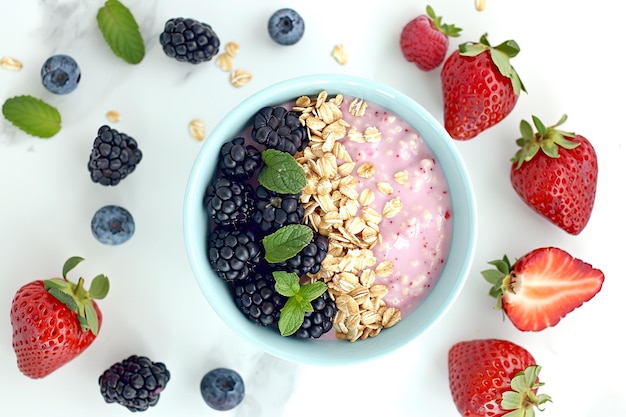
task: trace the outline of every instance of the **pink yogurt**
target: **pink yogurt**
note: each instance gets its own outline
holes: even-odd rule
[[[452,210],[448,185],[442,169],[428,146],[417,132],[405,121],[382,107],[369,102],[365,115],[358,117],[351,115],[347,107],[353,98],[345,97],[342,103],[343,119],[362,133],[367,126],[375,126],[383,136],[379,142],[360,143],[344,138],[342,142],[358,168],[363,162],[371,162],[376,170],[371,177],[365,179],[353,174],[359,180],[358,191],[368,188],[375,192],[375,200],[369,205],[381,214],[385,203],[394,197],[399,197],[403,204],[402,212],[389,219],[384,218],[379,226],[382,239],[373,249],[378,262],[389,259],[394,265],[394,273],[388,277],[377,277],[376,283],[384,284],[390,289],[385,298],[387,305],[398,308],[404,317],[416,308],[429,292],[440,275],[448,254],[452,231]],[[392,195],[387,195],[377,190],[377,182],[388,182],[393,188]],[[398,184],[393,175],[399,171],[407,171],[408,179],[405,184]]]

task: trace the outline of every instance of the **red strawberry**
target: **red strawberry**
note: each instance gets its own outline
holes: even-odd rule
[[[570,234],[577,235],[582,231],[589,221],[594,204],[597,184],[598,166],[596,153],[592,145],[585,137],[556,129],[556,127],[564,123],[566,118],[565,114],[557,124],[547,127],[536,117],[532,117],[538,133],[533,133],[533,129],[526,120],[521,120],[520,129],[523,136],[516,141],[520,148],[512,159],[510,178],[513,187],[523,201],[536,211]]]
[[[441,76],[444,104],[444,126],[453,139],[468,140],[504,119],[513,109],[521,91],[526,91],[516,71],[510,64],[510,59],[518,54],[520,49],[515,41],[508,40],[495,47],[491,47],[485,34],[480,38],[480,42],[470,42],[462,44],[447,59],[442,69]]]
[[[595,296],[601,289],[604,279],[604,274],[590,265],[562,250],[554,247],[546,247],[533,250],[519,259],[511,266],[506,254],[503,259],[488,262],[498,268],[481,272],[484,278],[493,285],[489,294],[497,299],[496,308],[503,310],[515,327],[523,331],[539,331],[557,324],[563,317]]]
[[[107,294],[109,287],[108,277],[101,275],[95,277],[88,291],[83,288],[83,277],[76,284],[66,280],[66,274],[84,259],[72,256],[63,266],[63,278],[33,281],[21,287],[16,293],[12,303],[10,318],[13,330],[13,346],[17,359],[18,369],[29,378],[43,378],[77,356],[89,346],[95,339],[102,321],[102,315],[94,299],[101,299]]]
[[[534,416],[534,408],[552,400],[545,394],[536,395],[537,388],[542,385],[538,379],[540,369],[532,355],[525,348],[506,340],[484,339],[482,340],[462,341],[452,346],[448,354],[449,385],[453,400],[459,412],[465,417],[496,417],[506,415],[524,417]]]
[[[454,26],[442,23],[441,17],[436,15],[432,8],[429,4],[426,8],[427,15],[420,15],[406,24],[401,32],[400,41],[401,50],[406,60],[415,63],[420,70],[428,71],[432,70],[440,65],[444,60],[448,50],[449,44],[449,37],[458,37],[462,29]]]

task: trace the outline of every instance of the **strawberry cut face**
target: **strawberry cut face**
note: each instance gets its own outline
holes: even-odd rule
[[[508,288],[503,291],[502,298],[502,308],[517,328],[526,331],[537,331],[555,325],[569,313],[594,297],[600,290],[605,276],[601,271],[557,248],[544,248],[533,251],[521,258],[515,263],[511,272]]]

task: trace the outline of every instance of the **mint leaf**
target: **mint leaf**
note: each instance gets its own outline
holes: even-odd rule
[[[320,281],[309,283],[301,286],[299,293],[303,300],[310,302],[319,297],[327,290],[327,286],[324,282]]]
[[[287,301],[281,310],[278,325],[282,336],[289,336],[296,332],[301,326],[304,321],[306,313],[314,311],[311,301],[321,296],[327,289],[327,285],[321,281],[299,285],[299,277],[295,274],[280,271],[273,273],[276,280],[275,288],[281,294],[289,297]],[[286,290],[284,293],[280,292]],[[286,294],[291,293],[291,295]]]
[[[97,14],[97,20],[99,28],[106,42],[112,50],[114,54],[131,64],[137,64],[142,61],[145,54],[145,46],[138,25],[129,9],[117,0],[107,0],[104,6],[100,8]]]
[[[272,274],[274,278],[275,282],[275,288],[278,293],[286,297],[290,297],[296,294],[300,291],[299,277],[294,273],[287,272],[283,271],[273,271]]]
[[[261,154],[264,165],[258,175],[259,183],[265,187],[273,191],[284,194],[299,194],[306,185],[306,177],[303,169],[291,154],[273,149],[266,149]]]
[[[278,263],[284,261],[293,257],[301,250],[313,240],[313,230],[308,226],[300,224],[291,224],[282,227],[275,232],[264,237],[262,241],[265,253],[265,259],[271,263]]]
[[[295,297],[290,297],[281,310],[278,325],[279,329],[282,336],[289,336],[295,333],[301,326],[304,321],[305,312],[301,304]]]
[[[43,138],[49,138],[58,133],[61,127],[61,116],[58,110],[54,107],[37,98],[27,95],[23,95],[7,99],[2,107],[2,112],[4,117],[18,128],[31,135]]]

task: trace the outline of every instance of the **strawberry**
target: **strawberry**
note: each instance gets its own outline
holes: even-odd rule
[[[530,417],[534,416],[534,406],[541,410],[539,406],[552,400],[549,396],[544,394],[537,395],[537,388],[542,385],[538,379],[540,369],[532,355],[524,348],[510,341],[495,339],[480,339],[468,341],[462,341],[452,346],[448,353],[448,363],[449,385],[453,400],[459,412],[465,417],[494,417],[503,416]]]
[[[536,248],[524,255],[511,266],[506,254],[503,259],[488,262],[497,268],[481,272],[483,277],[493,285],[489,294],[497,299],[496,308],[503,310],[515,327],[523,331],[539,331],[556,324],[569,313],[594,297],[601,289],[604,279],[604,274],[590,265],[562,250],[554,247]]]
[[[524,86],[516,71],[510,64],[510,59],[518,54],[520,49],[517,43],[511,39],[492,48],[487,39],[487,34],[483,34],[479,42],[468,42],[460,45],[446,60],[441,72],[444,107],[444,126],[452,138],[459,140],[467,140],[473,138],[486,129],[500,122],[513,110],[521,91],[526,91]]]
[[[424,71],[429,71],[439,66],[444,60],[448,50],[449,44],[449,37],[458,37],[462,29],[449,24],[442,23],[441,17],[436,15],[432,7],[429,4],[426,8],[426,15],[423,14],[418,16],[406,24],[403,28],[400,37],[400,44],[402,53],[407,61],[415,63],[417,67]]]
[[[598,165],[596,152],[590,142],[583,136],[556,129],[568,118],[565,114],[556,125],[546,127],[537,117],[532,116],[537,132],[523,119],[520,124],[522,137],[516,140],[520,148],[511,160],[510,180],[514,189],[527,205],[570,234],[577,235],[584,229],[590,218],[594,204],[597,184]]]
[[[66,279],[66,274],[84,259],[72,256],[63,266],[63,278],[33,281],[22,286],[16,293],[12,303],[10,317],[13,330],[12,344],[16,355],[18,368],[25,375],[31,378],[42,378],[72,360],[88,347],[96,337],[102,321],[102,313],[93,299],[102,299],[108,293],[109,283],[107,276],[99,275],[94,278],[88,291],[83,288],[83,277],[74,283]]]

